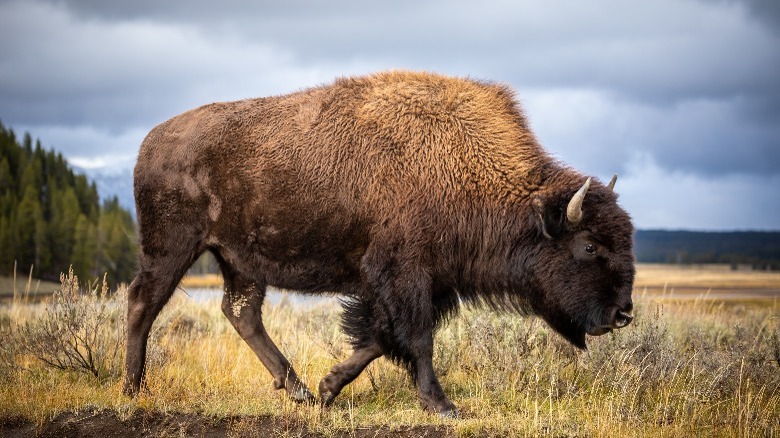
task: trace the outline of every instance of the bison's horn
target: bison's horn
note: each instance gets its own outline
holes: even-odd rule
[[[618,176],[617,174],[613,174],[613,175],[609,184],[608,183],[608,188],[612,191],[614,191],[615,184]]]
[[[591,179],[589,176],[583,185],[574,195],[570,201],[567,208],[567,218],[570,223],[574,225],[578,224],[582,219],[583,214],[582,207],[585,195],[591,183]]]

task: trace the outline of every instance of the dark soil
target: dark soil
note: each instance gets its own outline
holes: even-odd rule
[[[0,437],[77,437],[92,438],[185,436],[204,437],[242,437],[246,436],[269,437],[322,437],[326,436],[345,437],[428,437],[435,438],[456,436],[452,429],[441,426],[423,426],[392,428],[384,427],[370,427],[339,431],[325,435],[311,430],[303,423],[278,417],[255,417],[241,416],[222,418],[217,418],[196,414],[168,414],[138,410],[127,419],[121,420],[114,411],[101,411],[60,414],[39,427],[28,420],[15,417],[0,417]]]

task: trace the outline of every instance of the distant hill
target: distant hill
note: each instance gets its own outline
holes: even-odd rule
[[[780,232],[758,232],[754,231],[738,232],[709,232],[646,230],[638,230],[635,234],[635,254],[639,262],[689,264],[712,263],[747,264],[756,269],[780,270]]]

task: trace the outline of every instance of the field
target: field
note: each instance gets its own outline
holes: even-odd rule
[[[415,392],[405,372],[382,358],[345,389],[331,409],[293,404],[271,387],[271,377],[222,315],[217,302],[197,303],[178,291],[154,326],[148,362],[148,389],[134,401],[121,396],[124,290],[105,300],[97,293],[82,295],[56,294],[47,306],[17,302],[0,305],[0,435],[37,432],[54,436],[121,436],[130,431],[146,435],[279,436],[676,436],[695,433],[700,436],[780,436],[780,298],[780,273],[744,272],[718,267],[677,268],[658,265],[640,266],[635,293],[635,323],[616,333],[589,339],[589,350],[583,353],[570,346],[537,319],[466,308],[437,333],[435,364],[445,390],[461,410],[461,419],[444,420],[418,409]],[[339,308],[334,305],[292,306],[285,301],[263,309],[268,331],[312,390],[332,365],[348,356],[349,347],[338,329]],[[61,370],[40,360],[47,355],[30,347],[40,344],[57,349],[64,340],[43,336],[42,323],[56,314],[83,316],[79,329],[62,329],[61,334],[91,331],[93,368],[76,365],[73,370]],[[73,291],[72,280],[65,279],[63,289]]]
[[[37,299],[41,297],[50,295],[59,288],[59,284],[42,280],[34,279],[29,277],[19,278],[0,276],[0,303],[14,299],[21,300]]]
[[[650,295],[657,298],[689,298],[699,296],[709,299],[740,300],[765,298],[770,300],[776,297],[780,297],[780,272],[770,271],[734,270],[728,265],[705,265],[681,266],[658,264],[640,264],[638,268],[635,283],[635,291],[640,295]]]

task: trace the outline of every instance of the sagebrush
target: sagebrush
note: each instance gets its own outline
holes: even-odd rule
[[[81,287],[77,277],[71,268],[68,273],[60,276],[61,288],[44,302],[42,312],[35,318],[13,327],[9,323],[2,336],[8,337],[8,346],[3,349],[6,363],[12,363],[14,355],[32,355],[47,366],[62,370],[88,373],[99,379],[117,378],[121,372],[121,355],[124,348],[124,288],[110,296],[106,281]]]

